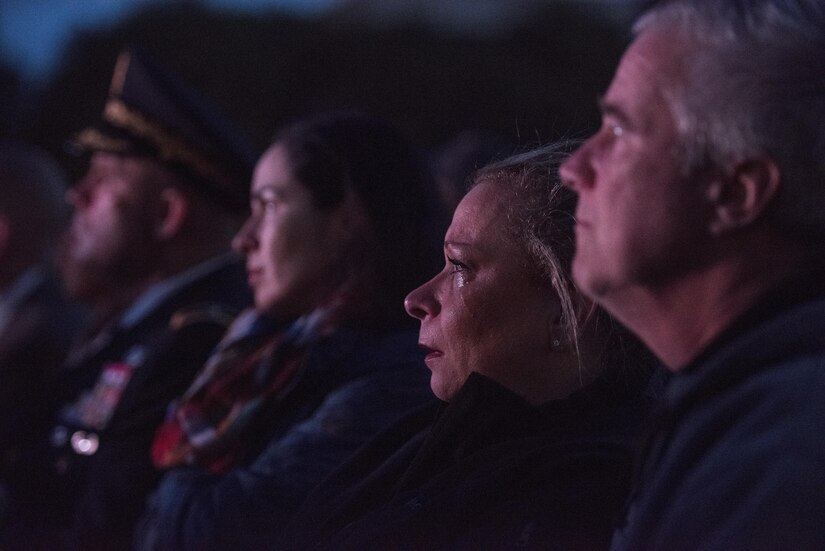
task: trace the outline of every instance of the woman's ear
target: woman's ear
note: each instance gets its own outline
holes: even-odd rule
[[[163,190],[160,195],[159,214],[155,231],[157,237],[162,240],[166,240],[180,233],[188,214],[189,208],[189,201],[185,194],[175,188],[170,187]]]
[[[781,179],[780,170],[774,161],[765,155],[736,164],[726,178],[715,179],[708,188],[708,195],[713,207],[713,214],[709,227],[711,234],[717,235],[744,227],[752,223],[763,214],[778,193]]]
[[[552,352],[558,352],[566,349],[567,339],[564,320],[564,310],[557,300],[554,306],[549,312],[549,324],[548,339],[549,347]]]

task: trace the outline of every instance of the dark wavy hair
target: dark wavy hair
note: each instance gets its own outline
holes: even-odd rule
[[[343,323],[374,329],[413,326],[415,322],[404,311],[403,300],[407,293],[438,268],[441,258],[441,241],[446,224],[446,217],[439,200],[434,182],[420,154],[395,128],[383,121],[358,112],[329,112],[298,121],[282,129],[275,137],[275,143],[285,148],[293,177],[309,190],[317,207],[325,210],[337,206],[351,193],[366,213],[367,225],[364,234],[356,237],[342,267],[351,295],[348,318]]]

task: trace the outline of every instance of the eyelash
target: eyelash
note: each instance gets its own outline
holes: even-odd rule
[[[447,257],[447,261],[453,266],[451,273],[455,273],[464,271],[468,269],[468,266],[461,262],[451,257]]]
[[[606,117],[603,118],[602,126],[609,134],[610,138],[615,139],[621,138],[624,134],[626,130],[624,126],[612,116]]]
[[[253,212],[265,212],[270,210],[277,206],[278,200],[274,198],[264,199],[259,198],[254,200],[251,207]]]

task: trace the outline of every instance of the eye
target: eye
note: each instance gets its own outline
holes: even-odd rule
[[[607,133],[610,138],[614,139],[622,137],[625,133],[625,129],[623,125],[612,116],[608,116],[603,119],[602,126],[603,130]]]
[[[468,266],[465,264],[451,257],[447,257],[447,260],[450,265],[452,265],[451,273],[462,272],[468,270]]]
[[[268,197],[266,198],[262,198],[260,202],[261,204],[261,208],[266,211],[271,211],[275,209],[279,205],[280,201],[275,197]]]
[[[470,267],[465,264],[459,260],[457,260],[448,256],[447,258],[448,266],[450,269],[450,274],[458,274],[464,276],[466,272],[470,272]]]
[[[627,130],[627,120],[623,117],[615,114],[610,110],[602,114],[600,133],[604,133],[609,140],[615,140],[624,136]]]
[[[455,285],[459,288],[465,287],[471,278],[471,273],[469,267],[465,264],[451,257],[447,257],[448,265],[450,268],[449,274]]]
[[[275,196],[257,196],[252,198],[251,205],[251,209],[253,213],[260,213],[272,211],[280,204],[279,198]]]

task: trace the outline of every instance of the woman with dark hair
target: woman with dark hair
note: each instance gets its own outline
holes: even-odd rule
[[[359,114],[333,113],[301,121],[283,129],[256,165],[251,187],[251,214],[234,241],[235,248],[244,255],[256,306],[235,321],[192,386],[179,401],[157,433],[152,451],[155,466],[167,472],[140,523],[136,540],[137,549],[256,549],[270,541],[288,516],[295,511],[310,489],[365,441],[410,409],[431,400],[421,353],[401,303],[409,284],[437,263],[439,216],[438,200],[431,183],[410,145],[390,126]]]
[[[563,155],[556,146],[498,162],[476,173],[473,187],[458,205],[444,241],[445,266],[439,274],[407,296],[406,310],[421,322],[419,342],[426,350],[432,391],[444,404],[414,412],[373,440],[314,491],[282,536],[281,547],[289,549],[595,549],[608,547],[614,518],[627,495],[630,481],[630,442],[645,408],[641,390],[648,376],[643,354],[604,313],[578,293],[569,276],[573,251],[574,195],[559,184],[556,172]]]

